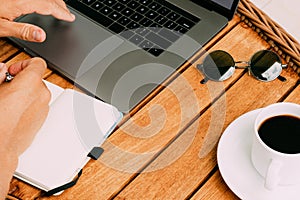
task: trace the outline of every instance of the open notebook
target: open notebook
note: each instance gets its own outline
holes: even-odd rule
[[[45,122],[39,131],[30,147],[19,157],[19,163],[14,176],[39,188],[45,191],[52,190],[73,180],[90,158],[87,156],[92,149],[101,145],[116,126],[118,122],[122,119],[123,115],[113,106],[81,93],[70,89],[63,89],[49,82],[45,82],[52,94],[49,113]]]

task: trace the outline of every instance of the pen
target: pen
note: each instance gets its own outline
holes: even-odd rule
[[[9,81],[13,80],[14,76],[13,76],[8,72],[4,73],[6,74],[5,82],[11,82]]]

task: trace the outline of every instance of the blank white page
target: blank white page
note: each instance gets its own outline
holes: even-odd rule
[[[19,158],[19,163],[16,171],[14,175],[44,190],[49,190],[62,185],[72,180],[88,160],[87,155],[94,146],[100,146],[106,138],[105,134],[110,133],[112,129],[121,118],[122,114],[113,107],[100,101],[81,93],[71,90],[66,90],[51,104],[49,113],[45,122],[31,145]]]

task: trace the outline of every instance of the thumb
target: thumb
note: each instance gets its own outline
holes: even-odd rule
[[[9,70],[8,68],[9,73],[15,76],[16,75],[22,71],[28,68],[30,68],[30,69],[26,71],[37,74],[41,79],[43,77],[46,67],[47,69],[47,65],[46,63],[43,59],[38,57],[36,57],[29,59],[20,61],[13,64],[9,66]]]
[[[37,26],[30,24],[26,23],[22,23],[10,21],[3,19],[1,19],[0,22],[0,37],[15,37],[24,40],[35,42],[43,42],[46,38],[46,34],[44,31],[44,30]]]

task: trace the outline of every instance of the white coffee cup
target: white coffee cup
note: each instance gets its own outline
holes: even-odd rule
[[[256,118],[254,126],[254,135],[253,139],[251,157],[253,165],[258,172],[265,180],[265,188],[271,190],[275,188],[279,185],[284,186],[300,184],[300,152],[296,152],[290,153],[282,152],[273,147],[269,144],[267,145],[262,139],[258,132],[259,128],[269,119],[275,116],[291,116],[296,118],[296,123],[298,124],[297,118],[300,119],[300,105],[293,103],[276,103],[263,108]],[[272,141],[272,133],[267,135]],[[282,137],[289,137],[289,134],[285,133]],[[300,134],[300,130],[298,130],[295,134]],[[299,142],[299,148],[300,146],[300,140]]]

